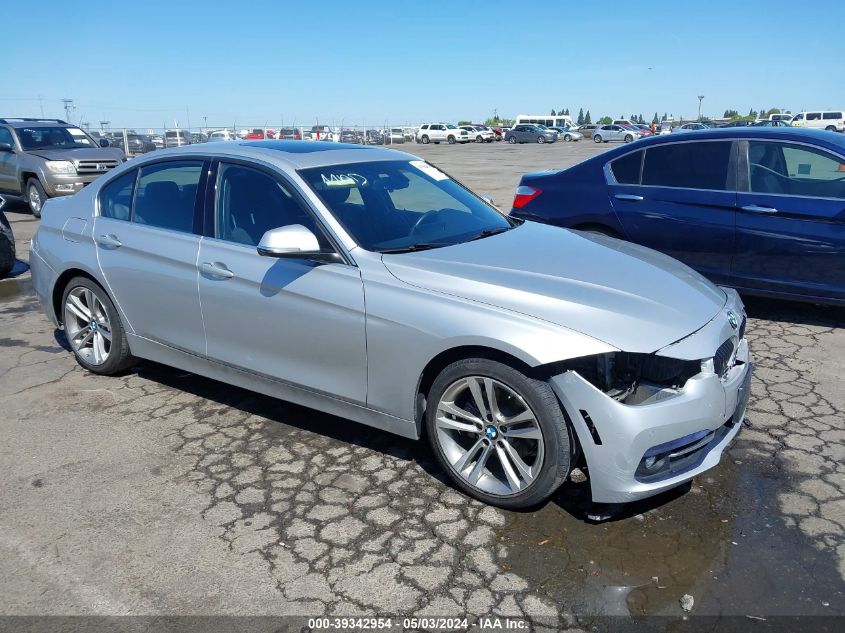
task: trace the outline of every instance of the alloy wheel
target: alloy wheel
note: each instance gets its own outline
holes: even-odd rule
[[[435,423],[438,444],[453,472],[471,486],[490,495],[509,496],[522,492],[534,482],[542,469],[544,457],[544,439],[537,417],[526,402],[514,389],[495,379],[483,376],[470,376],[458,379],[447,387],[437,405]]]
[[[95,366],[102,365],[108,360],[112,343],[112,327],[104,305],[92,290],[83,286],[78,286],[68,293],[64,309],[64,323],[68,340],[76,353],[88,363]]]
[[[40,213],[43,203],[39,192],[37,188],[34,184],[31,184],[28,189],[28,200],[32,211],[36,214]]]

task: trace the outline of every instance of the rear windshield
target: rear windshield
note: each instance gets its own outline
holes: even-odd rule
[[[17,128],[16,132],[23,150],[50,149],[64,149],[94,147],[98,147],[81,129],[60,127],[28,127],[24,128]]]

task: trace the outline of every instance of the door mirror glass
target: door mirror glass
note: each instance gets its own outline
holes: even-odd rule
[[[13,146],[11,144],[7,143],[0,143],[0,152],[13,152],[14,150]]]
[[[105,148],[110,147],[110,144],[108,139],[104,138],[99,138],[99,143],[100,147]]]
[[[309,229],[299,224],[294,224],[268,230],[263,235],[257,247],[257,251],[261,256],[278,257],[309,257],[322,252],[316,237]]]

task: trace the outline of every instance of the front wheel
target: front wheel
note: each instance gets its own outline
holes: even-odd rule
[[[629,134],[624,137],[624,141],[627,143],[629,143],[633,141],[634,140],[633,136]]]
[[[34,217],[40,218],[44,202],[47,200],[46,192],[40,182],[37,178],[31,178],[27,181],[26,192],[26,196],[27,202]]]
[[[427,135],[423,135],[421,138],[422,143],[425,144],[429,144],[430,140],[428,136]]]
[[[446,367],[435,380],[428,396],[426,423],[428,437],[438,461],[462,491],[486,503],[510,509],[530,507],[547,500],[567,477],[570,468],[571,444],[565,417],[548,382],[530,378],[513,368],[492,360],[475,358],[458,361]]]
[[[539,144],[544,144],[546,141],[544,136],[540,135],[539,137],[538,135],[537,142]]]
[[[131,355],[123,326],[115,307],[105,291],[97,284],[87,277],[75,277],[68,283],[63,294],[63,323],[67,339],[79,364],[92,373],[107,375],[113,375],[130,367],[136,361]]]
[[[507,140],[509,144],[516,144],[517,141],[515,137],[516,136],[512,136],[507,139]]]
[[[447,139],[448,144],[452,145],[456,143],[456,139],[453,135],[449,135]]]
[[[564,136],[564,140],[565,142],[569,142],[573,140],[572,139],[571,135],[567,134],[565,135]]]
[[[602,143],[603,141],[601,135],[595,135],[593,138],[594,142],[597,143]]]

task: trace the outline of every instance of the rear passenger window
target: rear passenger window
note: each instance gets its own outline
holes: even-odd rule
[[[133,221],[155,227],[185,232],[193,232],[194,208],[203,165],[202,161],[172,161],[142,167],[134,204]]]
[[[619,184],[639,184],[640,180],[640,173],[643,151],[641,150],[629,154],[611,162],[611,170],[616,180]]]
[[[823,119],[828,120],[837,120],[843,118],[843,117],[841,112],[827,112],[823,114]]]
[[[726,190],[731,148],[731,142],[719,141],[707,142],[697,142],[675,143],[647,148],[643,165],[642,185],[718,190]]]
[[[103,187],[100,193],[100,216],[127,221],[130,219],[130,215],[133,191],[137,174],[137,170],[132,170],[109,182]]]

